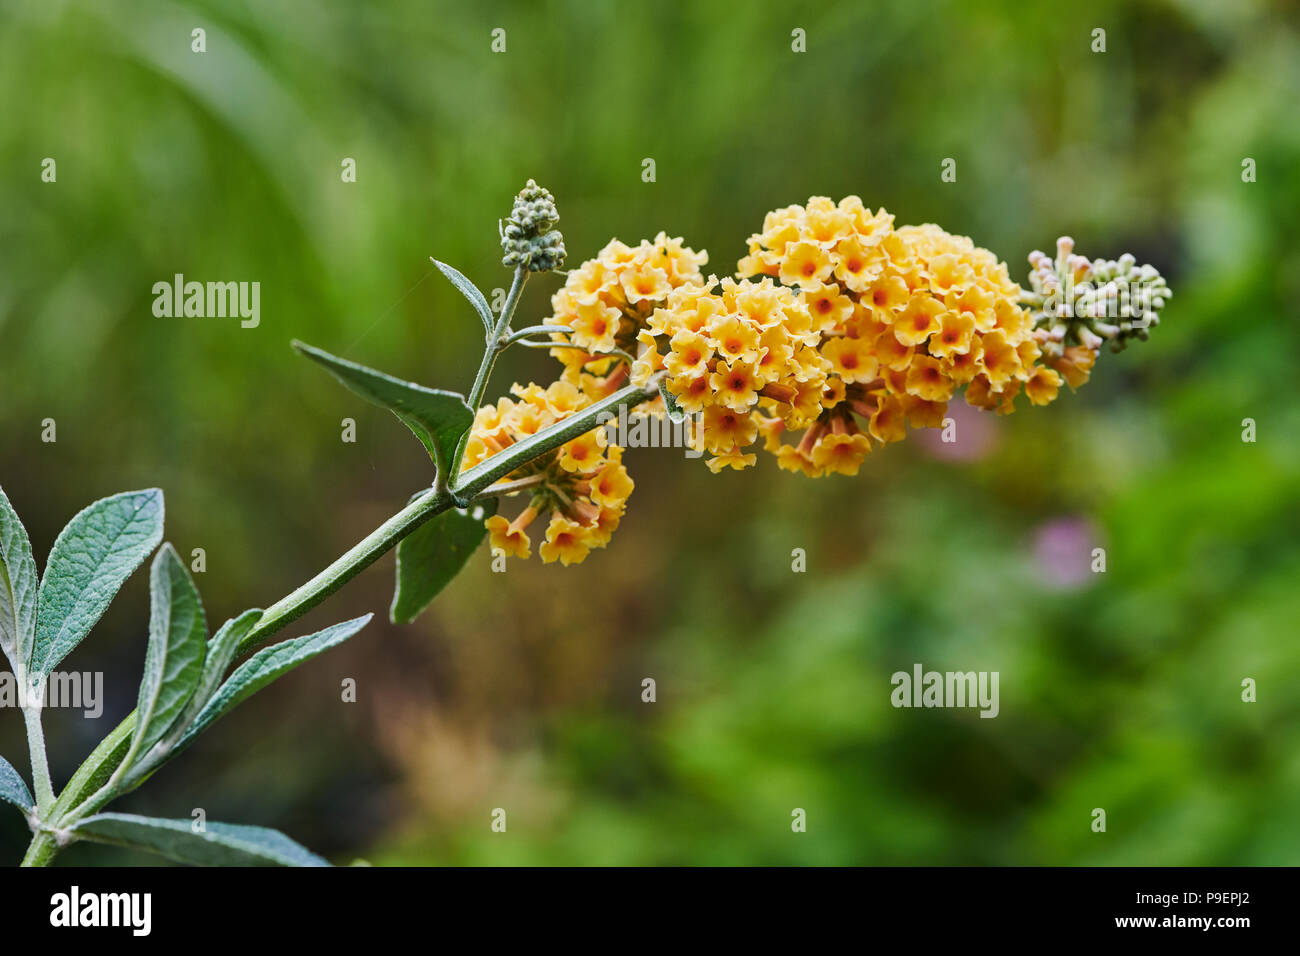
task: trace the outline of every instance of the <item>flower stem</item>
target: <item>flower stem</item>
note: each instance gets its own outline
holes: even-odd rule
[[[256,626],[240,645],[240,654],[252,649],[322,602],[428,520],[454,506],[451,495],[431,488],[408,504],[309,581],[266,610]],[[644,385],[627,387],[495,455],[463,474],[455,490],[463,500],[504,491],[510,484],[494,490],[492,484],[524,464],[597,427],[601,414],[625,403],[633,407],[656,396],[658,388],[657,379]],[[117,795],[106,785],[129,748],[137,716],[133,711],[92,751],[42,819],[66,830],[85,814],[96,810]],[[45,830],[34,834],[24,865],[47,865],[58,850],[57,841]]]
[[[499,354],[505,347],[508,329],[524,286],[530,274],[525,265],[516,268],[512,284],[495,327],[487,344],[476,378],[466,401],[472,411],[476,411],[481,404],[492,369]],[[459,464],[458,460],[453,463],[451,472],[455,475],[455,468]]]

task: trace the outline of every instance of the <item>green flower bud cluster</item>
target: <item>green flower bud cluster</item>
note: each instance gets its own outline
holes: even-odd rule
[[[522,267],[534,272],[550,271],[561,268],[567,254],[561,232],[554,228],[560,219],[553,195],[530,178],[526,185],[516,196],[511,214],[500,227],[501,241],[504,252],[503,263],[508,269]]]
[[[1033,311],[1036,323],[1044,331],[1038,335],[1046,355],[1059,356],[1067,345],[1078,344],[1094,350],[1109,340],[1112,351],[1121,351],[1130,339],[1147,340],[1151,328],[1159,324],[1159,312],[1173,294],[1159,271],[1150,265],[1137,266],[1135,258],[1127,252],[1117,260],[1090,260],[1073,252],[1074,242],[1069,236],[1057,240],[1057,254],[1055,258],[1036,250],[1029,255],[1031,292],[1022,298]]]

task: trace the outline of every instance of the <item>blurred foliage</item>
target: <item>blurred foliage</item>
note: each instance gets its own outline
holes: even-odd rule
[[[427,260],[434,253],[488,289],[505,285],[494,223],[530,175],[557,194],[571,261],[663,229],[711,252],[713,269],[727,273],[769,207],[852,192],[910,222],[935,221],[997,251],[1023,277],[1025,255],[1066,231],[1093,257],[1130,251],[1163,269],[1177,293],[1151,343],[1103,360],[1081,393],[992,423],[988,455],[947,461],[918,435],[872,458],[859,478],[810,481],[774,469],[719,476],[662,451],[628,453],[638,488],[613,546],[574,570],[520,563],[494,576],[483,554],[415,626],[376,625],[235,714],[119,809],[179,817],[201,804],[211,817],[276,826],[336,859],[397,863],[1295,863],[1300,852],[1300,593],[1297,300],[1300,295],[1300,29],[1294,5],[1258,0],[1025,5],[1019,2],[515,4],[7,0],[0,12],[0,183],[0,476],[43,558],[66,518],[96,496],[155,484],[167,491],[169,540],[209,555],[200,583],[213,621],[277,599],[345,549],[431,479],[425,454],[392,417],[353,398],[288,349],[293,336],[427,384],[467,388],[481,337],[478,320]],[[146,586],[140,575],[67,667],[107,672],[105,718],[48,714],[56,784],[131,705],[145,644]],[[999,670],[1002,714],[890,708],[889,674],[918,662],[937,670]],[[153,317],[151,285],[173,276],[261,282],[262,323]],[[1108,571],[1071,586],[1046,575],[1036,540],[1057,519],[1081,519],[1108,552]],[[386,607],[393,565],[387,558],[301,626]],[[499,364],[497,385],[555,374],[545,353],[521,351]],[[20,819],[0,817],[0,854],[16,860],[26,839]],[[17,714],[0,721],[0,753],[26,764]],[[545,317],[551,282],[528,287],[522,315]],[[62,861],[140,860],[77,846]],[[338,704],[342,678],[357,678],[360,703]],[[508,809],[508,834],[489,832],[492,808]],[[341,418],[358,420],[357,444],[339,442]],[[790,833],[791,808],[808,810],[808,833]],[[957,158],[957,183],[939,182],[941,158]],[[57,184],[40,182],[42,158],[57,159]],[[358,182],[340,182],[342,157],[356,158]],[[1092,808],[1106,808],[1108,833],[1090,832]],[[1258,703],[1241,703],[1242,678],[1258,681]],[[207,53],[190,52],[190,30],[206,28]],[[507,53],[490,52],[492,28],[507,29]],[[643,677],[657,679],[658,702],[640,702]],[[792,28],[806,29],[808,53],[791,53]],[[42,419],[57,420],[57,444],[40,442]],[[1242,158],[1257,160],[1258,183],[1241,182]],[[795,547],[807,549],[808,573],[790,572]],[[640,181],[642,158],[656,159],[657,183]],[[1241,442],[1242,419],[1257,421],[1258,442]],[[1096,27],[1107,30],[1107,52],[1090,52]]]

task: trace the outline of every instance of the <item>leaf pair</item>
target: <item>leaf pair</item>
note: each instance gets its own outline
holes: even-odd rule
[[[455,460],[458,446],[473,422],[473,412],[459,393],[431,388],[403,380],[349,361],[295,340],[292,345],[305,356],[322,365],[348,389],[377,405],[390,409],[424,444],[445,484],[449,484],[454,477],[449,470]],[[495,319],[484,294],[465,276],[453,267],[436,259],[430,259],[471,304],[482,320],[489,343],[495,327]]]
[[[100,618],[128,576],[161,541],[164,511],[162,492],[157,489],[123,493],[93,503],[73,518],[56,539],[39,586],[29,538],[6,496],[0,488],[0,642],[17,675],[23,675],[29,687],[39,688],[54,668],[82,641]]]
[[[260,621],[263,611],[252,609],[226,622],[211,641],[207,641],[204,613],[196,587],[170,545],[164,545],[153,563],[151,575],[152,602],[149,646],[138,697],[136,726],[130,746],[115,775],[120,793],[132,789],[164,762],[188,747],[201,732],[257,691],[303,663],[359,632],[374,616],[368,614],[295,639],[284,641],[259,651],[224,677],[242,642]]]
[[[456,475],[450,474],[475,416],[459,393],[433,389],[399,379],[333,355],[295,340],[293,347],[325,368],[348,389],[378,405],[388,408],[422,441],[433,460],[444,487],[450,487]],[[397,580],[389,618],[397,624],[412,621],[459,572],[485,536],[483,521],[494,512],[497,504],[493,501],[483,506],[447,510],[435,516],[400,542],[397,551]],[[496,321],[484,295],[471,281],[453,267],[434,259],[434,264],[469,301],[482,320],[490,347]]]
[[[367,615],[259,651],[225,677],[241,645],[263,614],[253,609],[226,623],[209,642],[205,615],[197,587],[172,546],[160,547],[150,571],[151,605],[148,648],[138,695],[135,727],[120,763],[109,782],[111,797],[131,789],[225,713],[283,674],[357,633],[373,616]],[[29,536],[0,488],[0,645],[15,671],[32,689],[40,689],[51,672],[96,624],[128,576],[162,540],[164,510],[162,493],[156,489],[121,494],[95,502],[73,518],[57,538],[39,586]],[[185,862],[319,865],[325,862],[283,835],[263,828],[212,824],[196,835],[188,821],[172,821],[101,813],[71,824],[71,832],[81,838],[138,846]],[[35,803],[23,779],[9,763],[0,758],[0,798],[31,814]]]

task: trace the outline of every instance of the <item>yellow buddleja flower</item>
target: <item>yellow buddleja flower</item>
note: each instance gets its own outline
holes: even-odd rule
[[[910,427],[940,427],[957,388],[965,387],[969,403],[1005,414],[1014,408],[1014,398],[1023,390],[1034,405],[1054,401],[1063,380],[1074,386],[1085,380],[1096,353],[1078,347],[1044,365],[1033,314],[1020,303],[1024,292],[993,253],[932,224],[895,227],[893,217],[882,209],[873,213],[854,195],[838,202],[822,196],[768,213],[761,232],[750,237],[748,254],[738,262],[737,278],[787,286],[810,315],[812,335],[800,337],[802,350],[822,356],[824,378],[815,397],[802,391],[794,401],[806,414],[778,414],[779,421],[761,422],[766,449],[776,455],[780,467],[810,475],[854,474],[875,445],[902,440]],[[749,395],[744,377],[752,361],[734,381],[724,378],[697,392],[731,408]],[[783,431],[804,431],[792,445],[781,440]],[[798,385],[812,389],[814,379],[802,379]],[[687,390],[689,405],[703,401]]]
[[[587,261],[568,274],[565,284],[552,298],[553,315],[545,324],[570,329],[550,335],[556,347],[550,352],[565,365],[562,377],[594,400],[605,396],[624,384],[629,366],[617,353],[633,354],[637,349],[637,336],[655,309],[662,306],[673,289],[702,282],[700,267],[707,263],[708,255],[683,246],[682,240],[659,233],[652,242],[644,241],[632,248],[616,239],[609,242],[596,258]]]
[[[682,411],[698,417],[692,440],[713,456],[705,462],[715,473],[726,467],[741,470],[755,463],[757,456],[744,450],[759,440],[761,425],[771,418],[790,428],[805,428],[818,417],[831,363],[815,349],[820,336],[806,304],[796,293],[766,278],[756,282],[710,277],[707,281],[685,285],[670,292],[663,306],[655,310],[638,336],[638,353],[630,371],[632,385],[643,384],[662,369],[665,388]]]
[[[527,529],[541,516],[551,515],[539,551],[544,562],[580,563],[592,549],[604,547],[617,527],[635,484],[622,463],[622,448],[607,443],[603,426],[575,437],[558,448],[521,466],[501,480],[520,483],[520,490],[509,496],[529,495],[529,503],[514,520],[496,514],[485,521],[492,549],[510,557],[529,558],[533,548]],[[477,411],[466,446],[462,467],[465,471],[508,449],[512,444],[564,419],[590,405],[593,400],[572,383],[561,379],[544,388],[535,384],[512,386],[513,398],[504,398]]]

